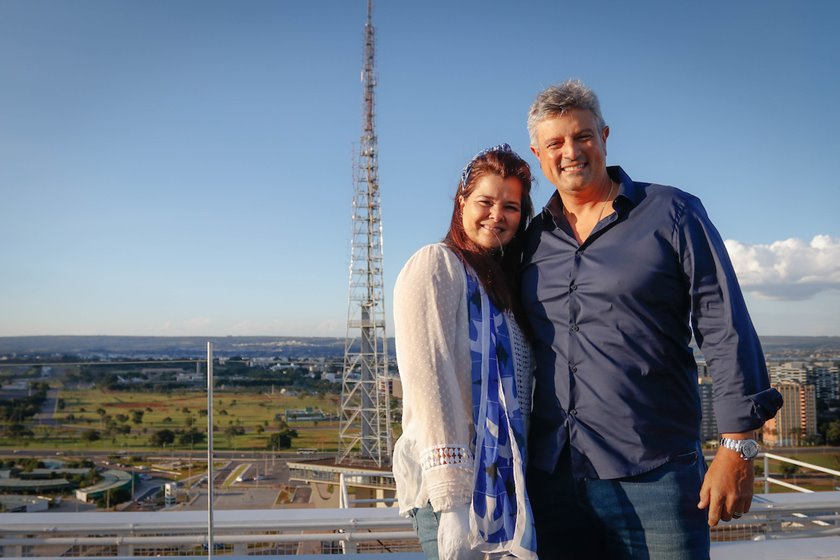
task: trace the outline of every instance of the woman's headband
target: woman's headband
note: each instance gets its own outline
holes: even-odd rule
[[[466,187],[473,166],[476,160],[492,152],[503,152],[515,154],[507,142],[487,148],[477,153],[467,164],[463,170],[461,176],[461,190],[463,191]]]

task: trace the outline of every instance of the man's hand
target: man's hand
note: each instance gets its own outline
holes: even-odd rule
[[[750,509],[752,499],[755,474],[753,460],[744,460],[737,452],[720,446],[706,474],[700,492],[699,510],[708,508],[708,526],[716,526],[720,520],[730,521],[733,517],[737,518]]]

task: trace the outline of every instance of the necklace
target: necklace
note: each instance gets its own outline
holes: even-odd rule
[[[612,195],[614,184],[612,180],[610,182],[610,187],[607,198],[604,202],[600,211],[597,219],[595,224],[599,223],[603,215],[604,211],[606,207],[609,203]]]

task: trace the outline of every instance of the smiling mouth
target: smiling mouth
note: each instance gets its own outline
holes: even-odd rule
[[[587,163],[580,163],[578,164],[565,166],[561,166],[561,172],[577,172],[582,170],[586,167]]]

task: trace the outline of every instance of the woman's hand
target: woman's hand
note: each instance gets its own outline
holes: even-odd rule
[[[454,506],[450,511],[441,512],[438,531],[438,548],[440,560],[482,560],[485,554],[472,550],[469,543],[470,526],[469,521],[469,504]]]

